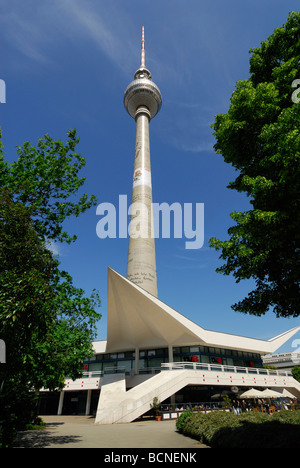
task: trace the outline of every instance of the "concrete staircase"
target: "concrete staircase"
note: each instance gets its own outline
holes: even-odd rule
[[[131,422],[149,410],[154,397],[158,397],[161,402],[177,392],[182,388],[188,385],[202,385],[250,387],[285,388],[299,398],[300,396],[300,383],[295,380],[290,376],[257,374],[253,378],[253,374],[232,372],[184,369],[162,371],[131,389],[126,392],[126,383],[125,374],[108,374],[103,377],[95,424],[107,424]]]
[[[158,397],[161,402],[186,385],[186,374],[191,371],[181,370],[179,371],[167,371],[157,374],[126,392],[125,385],[125,374],[119,374],[105,375],[103,379],[95,423],[98,424],[108,424],[126,422],[132,421],[149,410],[154,397]]]

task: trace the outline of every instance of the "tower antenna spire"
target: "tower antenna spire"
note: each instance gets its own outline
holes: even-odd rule
[[[129,238],[127,267],[127,279],[145,290],[157,298],[157,279],[154,234],[154,222],[152,214],[152,192],[150,150],[149,127],[150,120],[159,112],[162,104],[162,97],[159,89],[152,79],[151,73],[145,66],[144,25],[142,27],[141,67],[134,73],[134,79],[127,87],[124,94],[124,105],[129,114],[136,121],[136,137],[133,178],[132,197],[133,207],[137,202],[139,215],[133,211],[131,215]],[[134,230],[137,225],[139,229]]]
[[[141,68],[145,68],[145,47],[144,30],[144,26],[142,26],[142,33],[141,50]]]

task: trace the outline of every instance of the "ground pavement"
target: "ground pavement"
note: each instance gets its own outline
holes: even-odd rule
[[[45,429],[38,431],[27,431],[19,433],[15,444],[15,448],[120,448],[162,448],[191,449],[206,448],[194,439],[184,436],[176,431],[176,421],[168,421],[140,420],[132,423],[128,423],[107,425],[94,425],[95,418],[80,416],[41,416],[46,424]]]

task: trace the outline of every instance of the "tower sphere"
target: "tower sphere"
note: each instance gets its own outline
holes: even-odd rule
[[[124,105],[131,117],[135,118],[137,109],[140,107],[146,107],[149,111],[152,119],[159,111],[161,107],[162,103],[162,98],[161,93],[158,87],[152,80],[151,74],[149,70],[141,66],[136,72],[134,76],[134,81],[131,82],[127,87],[124,94]]]

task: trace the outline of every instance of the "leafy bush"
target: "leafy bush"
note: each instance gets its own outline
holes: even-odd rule
[[[213,448],[291,448],[297,446],[300,435],[300,411],[283,411],[270,415],[263,413],[250,412],[244,413],[239,416],[223,411],[209,413],[201,413],[183,414],[177,421],[177,429],[183,434],[192,437]]]
[[[44,428],[46,424],[41,417],[36,417],[34,421],[31,423],[25,425],[25,430],[39,430],[44,429]]]
[[[176,421],[176,426],[179,432],[182,432],[182,430],[186,421],[186,419],[194,414],[193,412],[189,411],[184,411]]]

